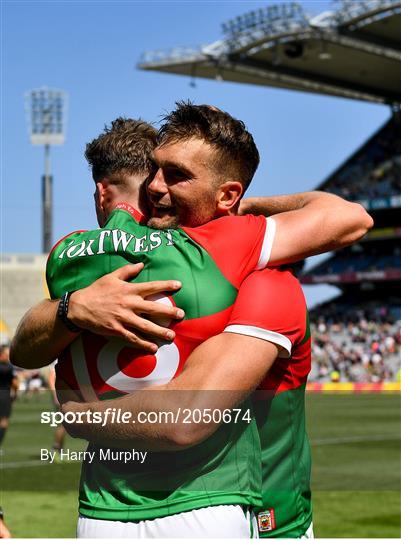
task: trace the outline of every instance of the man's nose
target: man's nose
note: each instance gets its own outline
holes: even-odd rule
[[[157,194],[164,194],[168,192],[167,185],[165,181],[162,169],[159,168],[152,180],[149,183],[147,187],[150,194],[156,195]]]

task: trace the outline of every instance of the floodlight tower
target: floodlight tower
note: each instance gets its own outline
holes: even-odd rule
[[[64,92],[59,90],[49,89],[45,87],[27,92],[25,98],[29,132],[31,145],[44,145],[44,174],[42,177],[42,249],[43,253],[48,253],[52,246],[52,185],[53,181],[51,173],[50,150],[50,145],[60,145],[64,143],[67,105],[68,95]]]

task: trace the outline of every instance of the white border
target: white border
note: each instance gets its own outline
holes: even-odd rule
[[[259,260],[256,266],[256,270],[262,269],[266,267],[270,259],[273,243],[275,238],[276,230],[276,222],[271,216],[266,219],[266,228],[262,246],[260,254]]]
[[[235,324],[237,325],[230,325],[225,328],[224,332],[240,334],[258,338],[274,343],[278,345],[283,349],[279,353],[279,357],[285,358],[289,358],[291,356],[292,344],[289,338],[279,333],[254,326]]]

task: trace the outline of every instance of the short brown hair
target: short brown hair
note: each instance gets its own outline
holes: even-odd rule
[[[217,154],[215,166],[219,173],[226,176],[228,172],[244,185],[244,191],[248,187],[259,164],[259,153],[252,136],[247,130],[245,124],[241,121],[236,119],[226,112],[209,105],[194,105],[190,101],[176,102],[176,109],[163,118],[163,124],[159,130],[157,142],[159,146],[193,138],[198,138],[203,140],[216,150]]]
[[[155,128],[141,119],[136,120],[120,117],[111,123],[111,127],[105,126],[104,131],[101,135],[86,145],[85,157],[92,169],[92,175],[95,182],[105,177],[111,179],[116,176],[144,174],[148,175],[154,168],[152,157],[156,142],[157,132]]]

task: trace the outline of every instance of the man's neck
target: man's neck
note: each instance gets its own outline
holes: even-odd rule
[[[120,205],[124,203],[135,209],[139,213],[143,214],[140,202],[139,194],[132,195],[126,196],[122,193],[117,195],[111,198],[107,201],[107,205],[106,209],[107,219],[113,211]]]
[[[107,219],[119,203],[127,203],[137,211],[143,215],[147,213],[146,199],[145,201],[142,194],[143,191],[141,187],[143,182],[142,178],[138,181],[137,177],[128,177],[127,182],[129,189],[124,189],[110,183],[106,179],[103,183],[102,199],[101,200]]]
[[[109,205],[106,220],[107,221],[114,210],[119,209],[124,210],[128,212],[138,221],[145,224],[147,219],[138,207],[139,205],[132,200],[132,198],[128,198],[126,199],[122,197]]]
[[[110,215],[119,205],[126,204],[130,206],[136,210],[137,211],[142,213],[139,207],[138,201],[132,200],[132,198],[126,198],[122,197],[117,200],[113,201],[113,202],[109,207],[108,215]]]

